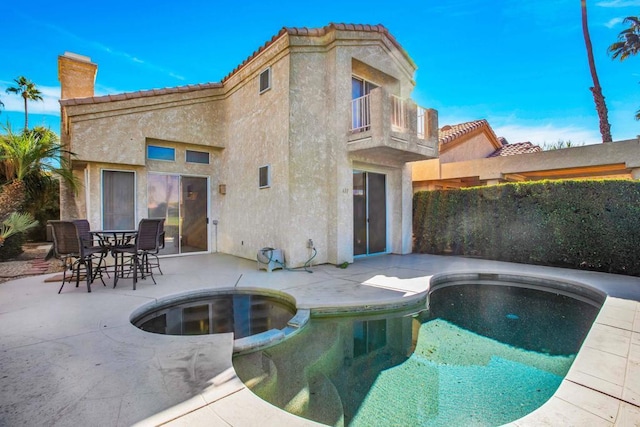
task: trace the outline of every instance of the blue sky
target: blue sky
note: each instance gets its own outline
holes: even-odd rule
[[[576,0],[525,2],[521,0],[428,0],[397,2],[345,1],[306,2],[283,0],[273,3],[249,1],[233,2],[183,0],[179,2],[136,1],[78,2],[24,1],[18,9],[0,14],[0,24],[6,41],[0,45],[0,99],[6,105],[0,114],[0,124],[9,121],[16,130],[24,126],[22,99],[4,92],[20,74],[36,82],[46,101],[29,103],[29,125],[45,125],[59,132],[59,84],[57,80],[57,56],[68,51],[88,56],[99,65],[95,93],[99,95],[219,81],[283,27],[321,27],[331,22],[381,24],[388,28],[418,66],[413,98],[420,106],[439,109],[440,126],[485,118],[496,132],[511,142],[530,141],[539,144],[570,140],[577,144],[598,143],[601,139],[590,86],[592,86],[581,27],[580,2]],[[598,72],[608,108],[614,141],[633,138],[640,134],[640,122],[634,120],[635,111],[640,109],[640,55],[622,62],[610,60],[605,50],[625,27],[620,23],[625,16],[640,16],[640,0],[588,0],[589,24]]]

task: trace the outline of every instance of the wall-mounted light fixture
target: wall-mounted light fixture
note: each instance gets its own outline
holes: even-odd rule
[[[225,195],[226,193],[226,184],[219,184],[219,194]]]

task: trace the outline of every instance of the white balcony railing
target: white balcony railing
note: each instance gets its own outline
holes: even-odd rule
[[[351,130],[353,132],[359,132],[369,130],[371,123],[370,96],[368,93],[367,95],[354,99],[351,102],[352,117]]]
[[[425,139],[426,131],[426,111],[423,107],[417,106],[417,137],[420,139]]]
[[[376,104],[373,106],[376,111],[380,111],[378,104],[386,96],[388,100],[382,102],[391,102],[381,110],[386,111],[385,116],[386,126],[391,125],[391,130],[395,132],[412,133],[420,140],[424,140],[428,138],[428,129],[429,123],[428,110],[414,104],[410,100],[405,100],[395,95],[381,95],[378,92],[362,96],[351,101],[351,120],[350,133],[356,133],[370,130],[372,126],[378,126],[378,123],[372,123],[372,121],[377,121],[376,115],[372,116],[372,102]]]
[[[391,95],[391,121],[392,129],[396,131],[403,131],[407,128],[406,125],[406,106],[404,101],[400,98],[394,95]]]

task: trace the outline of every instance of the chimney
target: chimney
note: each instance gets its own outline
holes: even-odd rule
[[[97,71],[97,65],[91,62],[89,57],[69,52],[66,52],[58,57],[58,79],[61,84],[61,99],[81,98],[94,96],[94,91],[95,79]]]

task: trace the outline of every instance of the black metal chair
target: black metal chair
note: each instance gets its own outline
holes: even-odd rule
[[[91,284],[95,278],[93,271],[93,260],[96,254],[100,254],[103,248],[89,248],[82,244],[79,231],[76,225],[73,221],[49,221],[52,227],[52,232],[55,256],[63,262],[64,268],[62,284],[58,292],[60,294],[66,282],[71,283],[74,277],[78,288],[81,275],[81,269],[83,267],[87,283],[87,291],[91,293]],[[71,275],[67,280],[67,270],[71,270]]]
[[[112,250],[115,260],[115,267],[114,288],[117,284],[118,279],[133,276],[133,288],[135,291],[139,271],[142,279],[145,279],[146,266],[144,262],[150,252],[158,251],[160,242],[160,226],[164,219],[142,219],[139,223],[137,232],[134,242],[131,246],[121,247],[113,247]],[[156,285],[152,269],[149,269],[148,273]],[[118,258],[122,262],[118,267]]]
[[[164,228],[165,218],[159,218],[160,221],[158,233],[158,244],[155,249],[149,250],[144,252],[143,259],[142,261],[145,269],[145,272],[152,275],[152,269],[157,269],[163,276],[163,273],[160,267],[159,256],[159,251],[165,247],[165,232]]]
[[[100,256],[98,263],[94,270],[94,281],[97,274],[102,280],[102,272],[105,272],[109,276],[107,269],[106,260],[105,258],[109,252],[110,247],[99,239],[94,238],[94,236],[91,232],[89,220],[84,219],[79,219],[73,221],[77,228],[82,246],[86,249]]]

